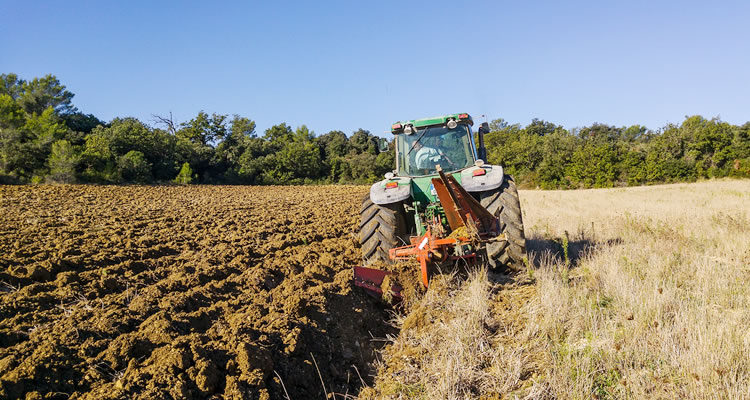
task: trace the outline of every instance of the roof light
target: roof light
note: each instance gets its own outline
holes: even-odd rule
[[[468,119],[469,117],[470,116],[466,113],[462,113],[464,114],[459,114],[458,118],[461,119]]]
[[[397,188],[398,186],[398,182],[389,182],[385,184],[385,189]]]
[[[398,130],[402,128],[402,127],[401,123],[397,123],[392,125],[392,130]]]
[[[479,169],[474,170],[472,174],[474,176],[481,176],[486,174],[486,173],[485,169],[481,168],[477,168]]]

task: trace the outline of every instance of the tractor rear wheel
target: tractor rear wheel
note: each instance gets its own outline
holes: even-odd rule
[[[363,200],[360,213],[359,237],[362,250],[364,265],[370,264],[376,261],[391,261],[388,254],[390,249],[404,245],[409,240],[404,208],[401,202],[384,205],[378,205],[372,202],[368,194]]]
[[[510,175],[505,175],[503,183],[499,188],[481,193],[480,198],[481,205],[498,218],[501,230],[506,236],[507,241],[487,244],[486,248],[488,261],[492,269],[498,269],[504,266],[509,269],[517,271],[523,269],[526,256],[524,229],[518,193],[515,183]]]

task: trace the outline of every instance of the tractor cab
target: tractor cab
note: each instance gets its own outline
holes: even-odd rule
[[[397,176],[410,177],[436,175],[438,165],[445,171],[457,171],[474,165],[477,158],[477,154],[471,130],[472,120],[468,114],[456,114],[448,116],[403,122],[399,122],[392,125],[392,132],[395,136],[396,152],[396,171]]]
[[[479,140],[479,147],[475,145],[472,129],[473,121],[468,113],[456,113],[442,116],[397,122],[391,126],[391,132],[395,136],[396,168],[385,176],[385,180],[376,183],[371,187],[370,198],[375,204],[382,205],[405,201],[410,204],[416,201],[422,206],[438,203],[438,197],[431,180],[438,176],[439,169],[453,176],[466,191],[475,193],[494,189],[500,186],[503,180],[503,171],[501,167],[487,164],[483,137],[489,130],[487,123],[482,123],[477,133]],[[424,228],[417,223],[416,233],[422,232]]]

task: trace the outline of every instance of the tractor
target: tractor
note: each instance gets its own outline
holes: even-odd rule
[[[367,266],[377,262],[389,263],[416,258],[420,264],[422,284],[427,288],[431,277],[436,270],[461,261],[468,263],[486,262],[492,270],[507,268],[513,270],[521,269],[526,257],[523,221],[517,189],[512,177],[505,175],[501,166],[487,164],[484,135],[490,131],[487,122],[480,124],[477,134],[478,142],[476,147],[472,130],[473,120],[467,112],[430,118],[397,122],[390,127],[395,139],[396,169],[384,175],[385,179],[372,185],[361,206],[359,232],[364,267],[354,267],[354,283],[375,295],[383,295],[383,280],[391,273]],[[395,282],[391,288],[393,297],[401,298],[401,287]]]

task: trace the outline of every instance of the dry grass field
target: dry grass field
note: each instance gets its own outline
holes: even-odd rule
[[[365,398],[746,398],[750,397],[750,185],[750,181],[714,181],[691,184],[576,191],[524,191],[520,192],[529,251],[529,270],[508,277],[475,270],[464,284],[461,278],[446,277],[404,316],[395,318],[401,332],[384,351],[376,384],[362,393]]]
[[[425,295],[409,297],[406,312],[396,313],[351,286],[351,266],[361,263],[357,235],[359,201],[368,192],[365,186],[273,187],[148,186],[0,186],[0,398],[44,399],[299,398],[425,399],[606,398],[750,398],[750,181],[725,181],[602,190],[520,192],[530,259],[526,270],[507,275],[473,267],[436,276]],[[386,324],[393,317],[395,330]]]

